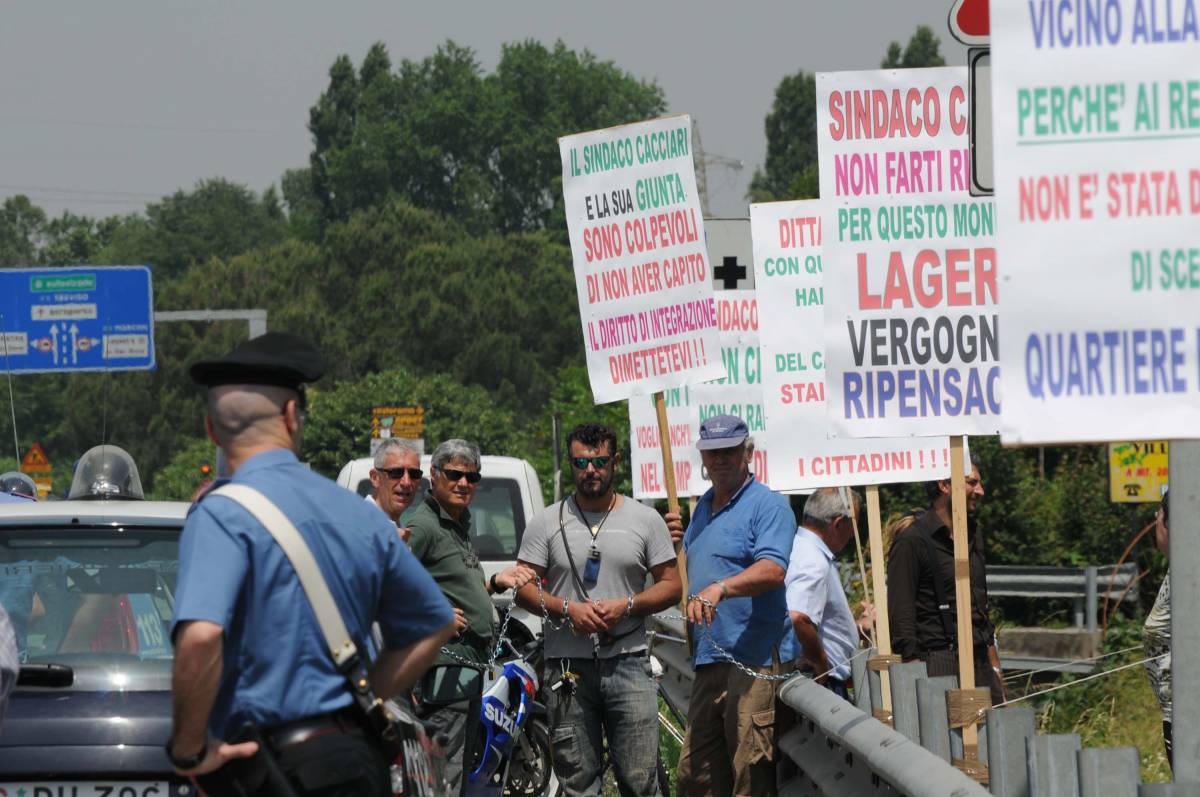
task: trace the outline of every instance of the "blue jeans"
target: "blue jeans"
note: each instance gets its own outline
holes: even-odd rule
[[[601,776],[605,737],[620,794],[624,797],[654,797],[658,795],[656,769],[658,759],[657,690],[651,675],[648,655],[644,652],[593,661],[589,657],[565,660],[570,671],[578,675],[573,696],[563,687],[547,692],[551,726],[551,744],[555,771],[567,797],[600,797],[602,791]],[[548,659],[546,663],[547,684],[552,687],[562,679],[559,659]]]

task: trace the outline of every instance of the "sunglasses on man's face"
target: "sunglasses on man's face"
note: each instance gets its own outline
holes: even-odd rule
[[[407,468],[400,467],[396,468],[377,468],[378,472],[385,475],[392,480],[400,480],[406,472],[412,481],[419,481],[423,475],[422,469],[418,468]]]
[[[571,457],[571,463],[574,468],[580,470],[586,470],[589,462],[596,471],[604,469],[608,465],[612,458],[611,456],[596,456],[594,457]]]
[[[451,482],[457,482],[465,477],[468,483],[473,485],[478,483],[482,477],[481,473],[454,469],[438,468],[445,478]]]

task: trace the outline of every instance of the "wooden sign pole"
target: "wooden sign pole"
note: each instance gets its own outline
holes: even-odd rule
[[[850,495],[850,488],[842,487],[840,493],[846,511],[850,518],[853,530],[857,561],[864,593],[864,600],[869,603],[873,603],[871,595],[871,589],[866,574],[865,562],[859,532],[856,514],[853,509],[853,505]],[[874,640],[871,645],[874,646]]]
[[[892,700],[888,667],[901,660],[892,653],[887,605],[886,564],[884,558],[878,485],[867,485],[866,491],[869,543],[872,567],[872,578],[876,612],[875,626],[877,655],[868,661],[869,668],[879,672],[881,690],[882,708],[875,712],[876,718],[890,725],[892,721]]]
[[[975,681],[968,536],[966,502],[963,436],[950,436],[952,520],[956,606],[956,621],[959,673],[959,691],[948,694],[948,708],[951,726],[962,728],[963,760],[954,762],[956,766],[976,779],[986,782],[988,772],[978,759],[978,722],[980,711],[990,706],[990,692],[975,689]]]
[[[664,394],[662,391],[656,391],[654,397],[664,474],[664,482],[667,494],[668,511],[675,514],[680,514],[680,506],[678,498],[668,420]],[[681,543],[676,545],[678,567],[682,584],[682,593],[680,607],[682,613],[686,614],[686,603],[688,591],[686,559]]]

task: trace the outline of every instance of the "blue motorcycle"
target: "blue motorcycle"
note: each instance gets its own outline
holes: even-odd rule
[[[482,701],[478,760],[467,776],[466,794],[471,797],[555,797],[560,791],[553,770],[545,705],[537,699],[540,684],[538,675],[542,662],[542,644],[540,636],[518,651],[506,640],[502,641],[512,658],[500,661],[485,676]]]

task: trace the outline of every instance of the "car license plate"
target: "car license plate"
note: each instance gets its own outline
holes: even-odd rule
[[[165,782],[111,782],[43,781],[23,783],[0,783],[0,797],[169,797],[169,784]]]

